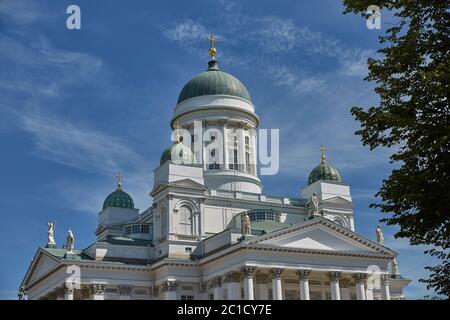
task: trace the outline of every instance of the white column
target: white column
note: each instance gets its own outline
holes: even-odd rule
[[[222,131],[222,139],[223,147],[222,145],[223,151],[222,150],[223,157],[222,170],[227,170],[228,168],[228,146],[227,127],[226,129],[227,121],[225,120],[220,120],[220,123]]]
[[[254,300],[254,292],[253,279],[253,275],[256,269],[256,267],[249,266],[245,266],[241,268],[241,271],[244,275],[244,299],[247,300]]]
[[[238,131],[237,139],[238,137],[238,157],[239,171],[244,171],[245,165],[245,145],[244,132],[245,124],[243,123],[239,123],[237,133]]]
[[[382,286],[381,291],[383,301],[384,300],[390,300],[390,292],[389,283],[390,275],[388,274],[384,275],[383,274],[381,278],[382,282]]]
[[[106,286],[105,284],[103,284],[95,283],[91,285],[92,296],[92,300],[104,300],[104,290]]]
[[[213,299],[216,300],[223,300],[223,293],[222,284],[222,280],[220,276],[213,278]]]
[[[255,130],[254,134],[251,135],[252,153],[252,156],[254,168],[254,175],[257,175],[257,144],[256,133],[256,129],[252,129]]]
[[[228,300],[241,300],[241,287],[240,285],[241,273],[237,271],[232,271],[227,273],[225,277],[225,281],[227,282],[227,290]]]
[[[366,300],[365,290],[365,286],[366,274],[364,273],[357,273],[353,275],[356,285],[356,292],[357,300]]]
[[[282,300],[282,290],[281,277],[283,270],[284,269],[278,268],[273,268],[272,271],[272,288],[273,300]]]
[[[339,279],[341,276],[341,272],[334,271],[328,273],[328,276],[330,283],[331,299],[334,300],[340,300],[340,296]]]
[[[165,292],[165,300],[177,300],[177,285],[176,281],[172,280],[168,280],[170,281],[165,281],[167,282],[163,285],[163,289]]]
[[[202,148],[201,155],[202,163],[204,170],[207,170],[207,158],[205,142],[203,139],[203,135],[202,137],[198,137],[199,140],[200,138]],[[208,129],[207,126],[207,121],[203,120],[202,123],[202,134]]]
[[[132,287],[130,286],[119,286],[118,289],[120,296],[120,300],[131,300]]]
[[[64,295],[64,299],[67,300],[74,300],[74,284],[66,282],[64,286],[64,291],[65,289]]]
[[[311,272],[311,270],[299,270],[295,273],[297,273],[299,280],[299,284],[300,300],[310,300],[309,280],[309,276]]]

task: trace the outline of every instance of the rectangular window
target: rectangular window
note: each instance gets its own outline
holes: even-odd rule
[[[181,295],[181,300],[194,300],[194,296],[190,295]]]
[[[148,233],[150,232],[149,225],[142,225],[141,228],[141,233],[149,234]]]
[[[229,156],[229,169],[232,170],[239,170],[238,165],[238,140],[236,135],[230,135],[228,143]]]
[[[140,232],[140,225],[133,225],[132,228],[132,233],[135,234],[139,234]]]
[[[251,168],[250,159],[250,138],[249,136],[245,136],[245,171],[248,173],[253,173]]]

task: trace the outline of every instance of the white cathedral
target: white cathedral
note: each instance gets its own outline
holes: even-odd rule
[[[18,298],[61,300],[151,299],[188,300],[273,300],[356,300],[405,299],[403,289],[410,281],[399,274],[395,258],[398,254],[384,245],[381,230],[377,228],[377,242],[356,233],[350,188],[344,182],[339,172],[328,163],[323,153],[319,164],[312,171],[298,198],[264,195],[257,171],[257,155],[256,132],[260,121],[247,89],[236,77],[219,70],[215,47],[211,45],[208,69],[191,79],[181,90],[171,122],[171,128],[184,134],[177,134],[173,144],[162,153],[159,167],[154,170],[154,184],[150,194],[154,203],[145,210],[135,209],[132,197],[123,190],[119,177],[116,189],[104,201],[95,233],[97,240],[85,249],[75,249],[73,233],[69,231],[67,245],[57,247],[53,237],[54,225],[49,223],[47,246],[38,249],[20,286]]]

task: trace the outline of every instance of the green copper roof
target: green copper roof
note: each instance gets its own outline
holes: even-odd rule
[[[134,207],[134,203],[132,198],[125,192],[119,188],[119,189],[113,192],[109,195],[108,195],[103,204],[103,209],[107,208],[108,207],[116,207],[129,208],[133,209]]]
[[[181,91],[177,102],[179,103],[190,98],[208,95],[227,95],[239,97],[251,101],[250,95],[244,85],[238,79],[231,75],[218,69],[218,62],[212,59],[209,63],[209,67],[207,71],[201,73],[189,81],[186,84]]]
[[[337,169],[331,166],[325,162],[323,162],[320,164],[312,170],[309,176],[308,181],[308,185],[313,183],[319,180],[323,180],[341,183],[343,182],[342,178],[340,174]]]
[[[173,144],[162,153],[160,160],[160,165],[164,164],[165,162],[170,160],[173,161],[172,156],[173,155],[177,156],[177,160],[183,162],[180,164],[195,164],[195,157],[190,148],[184,145],[184,144],[180,142],[176,142]]]

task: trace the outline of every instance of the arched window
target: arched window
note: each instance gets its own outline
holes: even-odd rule
[[[181,234],[187,235],[191,235],[193,234],[192,227],[192,222],[193,218],[191,209],[190,208],[186,206],[182,206],[179,210],[179,231],[177,231]]]
[[[346,226],[346,222],[343,218],[339,217],[334,217],[332,220],[332,221],[341,226],[346,227],[347,225]]]

